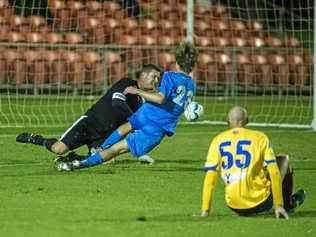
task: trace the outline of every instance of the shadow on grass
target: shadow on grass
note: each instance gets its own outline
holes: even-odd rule
[[[201,172],[202,174],[203,170],[201,168],[189,167],[167,167],[165,168],[154,168],[153,167],[152,172]]]
[[[108,165],[108,167],[120,169],[127,169],[131,171],[142,171],[146,169],[149,171],[154,172],[202,172],[202,166],[196,167],[196,165],[201,163],[201,161],[197,160],[157,160],[153,165],[149,165],[144,163],[140,163],[139,161],[135,159],[131,160],[127,159],[128,160],[115,160],[115,162]],[[179,166],[171,166],[168,164],[179,164]],[[182,165],[193,165],[191,166],[180,166]]]
[[[47,163],[48,165],[48,162],[47,161],[44,161],[40,163],[39,161],[29,160],[15,160],[9,159],[11,160],[1,160],[0,164],[0,168],[2,166],[10,166],[27,165],[43,165]],[[45,163],[43,162],[47,162]]]
[[[47,166],[36,171],[32,170],[27,170],[29,169],[25,168],[22,170],[11,172],[0,172],[0,177],[18,177],[47,176],[75,176],[82,175],[80,176],[87,175],[91,176],[96,175],[112,175],[116,172],[112,169],[98,170],[94,171],[86,169],[87,170],[78,170],[71,172],[60,172],[53,169],[51,167],[47,168]]]
[[[316,215],[316,210],[297,210],[299,211],[295,211],[295,212],[290,214],[290,217],[297,218],[312,218],[314,217],[315,219]]]
[[[228,217],[232,215],[225,214],[227,215],[223,214],[219,215],[219,214],[208,217],[203,218],[199,216],[195,216],[186,214],[176,214],[172,215],[166,215],[148,216],[140,215],[142,216],[128,217],[124,217],[102,218],[97,218],[92,221],[99,222],[114,222],[112,223],[119,222],[145,222],[143,223],[150,222],[158,222],[162,223],[165,222],[169,223],[174,222],[214,222],[225,219],[230,218]]]
[[[197,164],[201,164],[205,161],[203,160],[162,160],[156,159],[155,164],[153,165],[168,164],[186,164],[190,165],[190,164],[194,165]],[[141,163],[135,158],[130,158],[132,159],[116,159],[114,163],[110,164],[111,165],[122,165],[137,164]]]
[[[182,164],[199,164],[205,162],[205,160],[157,160],[157,164],[167,164],[171,163]]]
[[[176,173],[183,172],[196,172],[203,173],[202,169],[198,168],[186,167],[181,167],[151,168],[148,169],[143,167],[135,167],[128,166],[124,167],[105,167],[101,171],[100,169],[96,170],[91,169],[77,170],[69,172],[59,172],[55,170],[51,169],[47,169],[47,167],[44,167],[43,170],[33,171],[35,170],[25,170],[19,171],[15,170],[14,172],[0,172],[0,177],[4,178],[5,177],[21,177],[44,176],[79,176],[77,175],[83,176],[88,175],[86,176],[97,175],[113,175],[117,174],[120,175],[120,171],[124,170],[132,172],[142,172],[140,173],[147,172],[168,173],[172,172]],[[28,168],[23,168],[26,169]]]
[[[193,214],[182,214],[160,215],[150,216],[142,215],[131,217],[124,217],[102,218],[97,218],[92,220],[95,222],[122,223],[137,222],[143,223],[150,222],[166,223],[181,222],[192,222],[190,223],[198,222],[202,222],[207,223],[223,221],[235,220],[252,220],[250,219],[256,220],[260,219],[268,221],[275,221],[274,211],[270,211],[265,213],[249,216],[239,216],[233,212],[229,213],[213,214],[211,216],[207,217],[193,216]],[[311,218],[316,217],[316,210],[307,210],[305,211],[299,211],[295,213],[290,213],[290,219],[301,218]]]
[[[297,167],[296,166],[295,171],[315,171],[316,169],[316,167]]]
[[[111,167],[111,168],[119,170],[138,171],[158,172],[203,172],[202,168],[198,167],[199,168],[195,167],[162,167],[152,166],[145,164],[147,165],[141,166],[119,166],[119,165],[115,167],[115,165]]]
[[[115,167],[111,167],[111,171],[113,175],[115,172],[115,171],[119,172],[123,170],[125,171],[136,172],[158,172],[156,173],[162,172],[163,174],[163,172],[167,173],[172,172],[178,173],[179,172],[199,172],[203,173],[203,171],[201,168],[189,167],[144,167],[138,167],[132,166],[134,167],[128,166],[119,166]],[[107,170],[95,170],[97,171],[93,171],[93,173],[98,174],[107,174],[111,172]],[[78,172],[80,171],[76,171],[74,172]]]
[[[150,165],[141,163],[136,159],[119,159],[112,163],[100,166],[96,169],[94,168],[90,169],[76,170],[72,172],[57,172],[52,162],[25,161],[21,160],[11,160],[7,162],[0,163],[0,169],[6,172],[0,172],[0,177],[20,177],[43,176],[75,175],[106,175],[118,173],[123,170],[126,170],[136,172],[177,172],[203,172],[201,167],[195,167],[202,161],[196,160],[158,160],[154,165]]]
[[[179,221],[184,222],[192,222],[194,221],[205,222],[220,221],[226,219],[232,219],[236,220],[236,218],[240,218],[240,220],[245,219],[258,219],[273,220],[275,219],[274,212],[275,211],[270,211],[263,213],[259,214],[250,216],[240,216],[234,213],[235,212],[224,214],[212,214],[210,217],[202,218],[198,216],[186,215],[177,214],[175,215],[165,215],[148,217],[145,221],[164,222],[175,222]],[[301,210],[303,211],[299,211],[292,213],[290,213],[289,216],[291,219],[300,218],[315,218],[316,216],[316,210]],[[144,219],[140,218],[140,221]]]
[[[297,210],[299,211],[289,212],[288,211],[289,217],[290,219],[303,218],[311,218],[316,217],[316,210],[300,210],[302,211]],[[268,218],[274,219],[275,217],[274,211],[272,210],[270,210],[270,211],[254,215],[246,216],[239,216],[242,218],[256,218],[270,219]],[[237,213],[236,215],[238,216]]]

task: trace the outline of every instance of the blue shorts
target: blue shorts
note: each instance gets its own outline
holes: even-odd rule
[[[149,152],[159,144],[165,135],[165,131],[154,123],[146,118],[140,109],[139,111],[132,115],[129,119],[131,125],[135,132],[129,133],[125,139],[127,143],[131,153],[134,157],[138,157],[146,154]]]

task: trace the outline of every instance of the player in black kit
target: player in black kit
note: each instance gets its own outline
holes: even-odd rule
[[[16,137],[16,141],[22,143],[29,143],[45,147],[50,151],[58,155],[62,155],[79,147],[87,144],[90,153],[101,145],[105,138],[109,136],[115,129],[126,122],[128,117],[129,117],[142,105],[143,100],[140,96],[131,94],[126,95],[122,94],[127,87],[132,86],[146,90],[150,90],[154,89],[156,84],[159,83],[162,72],[160,68],[152,64],[147,64],[138,72],[137,81],[129,78],[123,78],[117,82],[83,115],[76,121],[73,124],[61,137],[59,140],[55,138],[45,138],[42,136],[29,133],[21,133]],[[64,159],[73,158],[78,159],[77,155],[71,151],[66,157],[59,157]]]

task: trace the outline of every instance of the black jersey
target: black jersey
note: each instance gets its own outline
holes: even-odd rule
[[[124,96],[123,93],[126,88],[130,86],[138,87],[136,81],[132,79],[128,78],[123,78],[115,83],[107,92],[107,93],[100,98],[85,114],[86,114],[91,122],[91,126],[93,126],[98,132],[103,133],[111,131],[126,122],[128,115],[124,113],[122,108],[115,106],[114,101],[122,101],[125,106],[127,105],[133,113],[142,105],[142,99],[140,96],[131,94]]]

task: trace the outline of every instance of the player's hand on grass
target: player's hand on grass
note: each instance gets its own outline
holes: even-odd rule
[[[206,217],[209,216],[209,212],[207,211],[202,211],[200,216],[202,217]]]
[[[139,91],[136,87],[130,86],[126,88],[123,93],[124,95],[129,94],[137,94]]]
[[[196,217],[205,217],[209,216],[209,211],[202,211],[199,213],[195,213],[191,216]]]
[[[277,219],[282,218],[288,219],[289,218],[287,213],[286,211],[282,206],[276,205],[275,208],[275,215]]]

